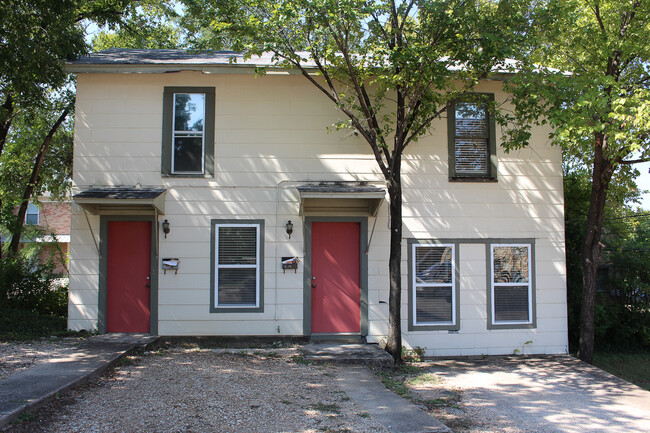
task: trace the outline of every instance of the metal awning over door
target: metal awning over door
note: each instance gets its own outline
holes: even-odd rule
[[[94,214],[99,214],[105,211],[109,211],[122,210],[126,211],[143,210],[154,210],[158,215],[163,215],[165,211],[165,197],[167,190],[163,188],[127,187],[107,187],[105,188],[91,188],[78,193],[73,196],[73,201],[89,213]]]
[[[300,215],[364,215],[375,216],[385,197],[386,192],[384,188],[367,184],[363,182],[348,183],[336,182],[322,182],[311,184],[306,184],[297,187],[300,197]]]

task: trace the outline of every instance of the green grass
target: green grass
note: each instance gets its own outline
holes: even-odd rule
[[[316,404],[311,405],[311,408],[319,411],[319,412],[340,414],[340,407],[336,404],[332,404],[318,403]]]
[[[413,386],[416,385],[421,385],[433,383],[437,383],[441,382],[441,379],[433,373],[424,373],[408,379],[407,378],[406,383]]]
[[[647,390],[650,390],[650,349],[636,353],[620,352],[603,352],[594,354],[593,364],[598,367],[612,374],[635,384]]]

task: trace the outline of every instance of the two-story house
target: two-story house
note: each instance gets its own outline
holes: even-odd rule
[[[389,229],[386,187],[367,143],[348,131],[328,132],[328,126],[344,118],[306,79],[290,71],[274,70],[263,76],[255,75],[255,67],[269,65],[266,58],[229,62],[234,53],[190,54],[176,50],[113,50],[97,53],[68,64],[68,70],[77,74],[70,278],[69,328],[108,332],[147,332],[160,335],[351,336],[378,343],[387,334]],[[522,349],[530,353],[567,353],[567,332],[561,150],[550,146],[547,128],[535,128],[530,148],[506,154],[499,145],[501,134],[484,106],[466,101],[449,108],[447,117],[433,122],[432,133],[408,147],[402,163],[404,198],[402,330],[406,345],[425,347],[428,355],[508,354]],[[508,102],[502,87],[504,75],[481,82],[475,91],[492,95],[497,102]]]

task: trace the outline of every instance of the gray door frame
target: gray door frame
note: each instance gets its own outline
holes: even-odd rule
[[[323,217],[313,216],[311,217],[305,217],[303,226],[305,243],[304,274],[303,279],[303,331],[304,335],[308,336],[312,335],[311,326],[312,313],[311,308],[311,282],[312,274],[311,270],[312,250],[312,222],[347,222],[358,223],[360,227],[359,255],[360,259],[360,310],[361,315],[360,320],[360,334],[363,338],[368,335],[368,258],[366,250],[368,238],[368,217]]]
[[[157,257],[156,249],[158,232],[156,218],[152,215],[100,215],[100,248],[99,267],[98,316],[98,330],[100,334],[106,334],[107,302],[107,280],[108,270],[107,266],[108,238],[108,228],[109,222],[116,221],[131,221],[135,222],[146,221],[151,222],[151,235],[150,296],[150,329],[149,333],[152,335],[158,335],[158,290]]]

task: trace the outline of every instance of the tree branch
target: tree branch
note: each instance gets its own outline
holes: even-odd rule
[[[650,157],[646,158],[642,158],[634,160],[622,160],[618,161],[619,164],[628,165],[636,164],[639,163],[650,162]]]

